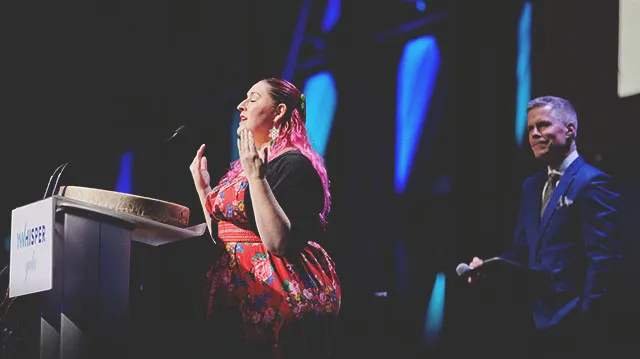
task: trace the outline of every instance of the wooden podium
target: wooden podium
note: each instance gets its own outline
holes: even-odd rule
[[[151,335],[141,335],[141,331],[153,330],[156,323],[143,322],[162,315],[159,310],[153,312],[148,309],[158,307],[152,302],[168,292],[179,292],[180,288],[165,288],[164,292],[158,289],[157,283],[163,283],[163,278],[154,278],[154,274],[162,272],[171,283],[171,260],[180,260],[184,263],[193,262],[193,258],[188,258],[190,250],[174,250],[180,245],[197,242],[199,246],[211,246],[211,238],[204,236],[206,224],[184,228],[155,221],[147,218],[83,201],[62,196],[54,196],[55,213],[52,260],[53,270],[52,289],[30,295],[39,297],[40,320],[39,338],[30,338],[33,357],[43,359],[117,358],[136,357],[157,357],[145,354],[148,345],[154,345],[162,351],[162,339],[154,343]],[[166,258],[182,256],[163,262],[153,261],[165,246],[172,251]],[[200,248],[190,252],[203,253]]]

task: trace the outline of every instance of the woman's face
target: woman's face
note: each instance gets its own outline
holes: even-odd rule
[[[247,93],[247,98],[240,103],[237,108],[240,113],[240,122],[237,131],[238,136],[244,128],[252,132],[257,147],[259,148],[264,144],[269,142],[269,130],[273,127],[278,114],[278,107],[272,99],[269,93],[269,85],[265,82],[261,81],[252,86]]]

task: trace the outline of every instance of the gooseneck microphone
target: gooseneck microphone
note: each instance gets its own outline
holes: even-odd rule
[[[55,194],[58,183],[63,172],[65,168],[69,165],[71,161],[67,161],[56,168],[52,174],[48,182],[43,198],[44,199]],[[185,131],[186,125],[181,125],[173,132],[174,133],[159,144],[163,145],[171,141]],[[51,195],[48,195],[50,186],[53,179],[57,172],[58,174],[55,183],[51,191]]]
[[[181,134],[184,130],[186,126],[187,125],[182,125],[176,129],[173,134],[161,143],[161,145],[167,143],[172,140],[177,136]]]
[[[55,190],[58,186],[58,183],[62,173],[63,173],[64,170],[68,165],[71,161],[67,161],[62,167],[59,172],[51,194],[53,196],[55,192]]]
[[[71,161],[67,161],[67,162],[60,165],[56,168],[50,177],[49,182],[48,180],[47,186],[44,193],[43,198],[43,199],[47,198],[47,195],[49,191],[50,186],[54,177],[58,171],[62,168],[67,166],[70,162]]]

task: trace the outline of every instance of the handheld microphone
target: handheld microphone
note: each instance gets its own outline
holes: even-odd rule
[[[463,277],[468,275],[474,270],[465,263],[460,263],[456,268],[456,272],[458,276],[459,277]]]
[[[55,169],[50,178],[44,193],[43,199],[47,198],[50,186],[54,176],[58,173],[56,180],[51,192],[50,196],[53,196],[55,194],[58,183],[63,172],[66,167],[70,164],[71,160],[70,160],[60,165]],[[173,132],[174,133],[159,144],[163,145],[171,141],[176,137],[185,131],[186,125],[181,125]]]
[[[469,265],[465,263],[460,263],[456,268],[457,276],[463,278],[479,273],[485,274],[490,272],[492,276],[498,275],[501,276],[513,274],[518,274],[530,276],[538,276],[540,271],[529,269],[527,265],[504,258],[500,257],[493,257],[484,260],[481,266],[474,268],[469,267]]]

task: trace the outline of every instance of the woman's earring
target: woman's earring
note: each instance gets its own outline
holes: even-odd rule
[[[273,145],[278,136],[278,130],[275,126],[269,130],[269,136],[271,139],[271,145]]]
[[[278,132],[277,127],[276,129],[275,126],[269,130],[269,137],[273,140],[275,140],[278,136]]]

